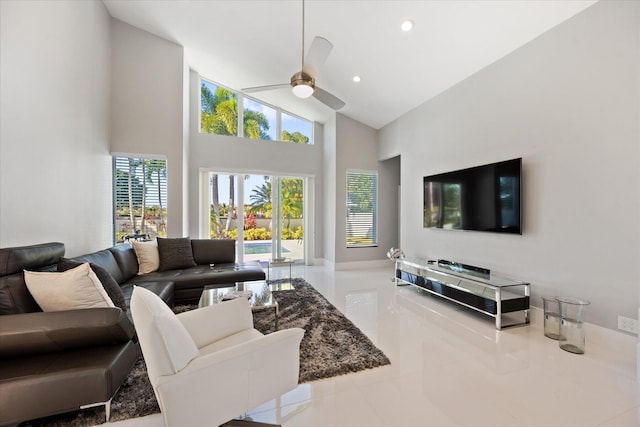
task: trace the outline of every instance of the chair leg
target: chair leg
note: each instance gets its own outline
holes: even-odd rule
[[[227,422],[221,425],[220,427],[281,427],[281,424],[276,424],[264,423],[251,420],[247,419],[235,419]]]
[[[99,402],[80,406],[80,409],[85,409],[104,405],[105,407],[106,422],[109,422],[110,418],[111,403],[111,399],[107,400],[109,401],[103,402]]]

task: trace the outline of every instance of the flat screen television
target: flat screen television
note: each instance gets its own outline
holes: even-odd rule
[[[424,177],[424,204],[423,227],[434,228],[522,234],[521,213],[521,174],[522,158],[510,160]]]

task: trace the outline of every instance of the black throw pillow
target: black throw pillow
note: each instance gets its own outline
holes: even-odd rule
[[[120,287],[116,281],[106,269],[94,263],[90,263],[90,267],[94,272],[103,286],[107,294],[110,298],[115,306],[120,308],[125,312],[127,311],[127,307],[124,296]],[[58,262],[57,269],[60,272],[69,270],[80,266],[83,262],[65,258],[60,258]]]
[[[193,255],[190,238],[157,238],[159,257],[159,267],[158,271],[163,271],[187,268],[196,266]]]

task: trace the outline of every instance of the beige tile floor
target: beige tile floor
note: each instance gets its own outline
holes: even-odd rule
[[[532,310],[532,325],[496,331],[492,319],[453,305],[409,287],[396,287],[391,283],[392,268],[335,272],[323,267],[294,266],[293,277],[303,277],[367,334],[391,359],[392,365],[305,384],[277,399],[252,410],[247,414],[257,421],[282,423],[284,427],[342,426],[347,427],[408,427],[417,426],[440,427],[590,427],[640,427],[640,384],[636,379],[635,339],[596,328],[587,329],[586,353],[578,356],[559,349],[557,342],[544,337],[541,326],[539,310]],[[110,424],[114,426],[162,426],[160,415]],[[288,268],[276,268],[271,274],[288,274]]]

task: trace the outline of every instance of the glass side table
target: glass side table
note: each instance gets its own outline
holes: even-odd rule
[[[288,280],[291,281],[292,275],[292,266],[295,262],[296,261],[290,258],[279,258],[277,259],[270,259],[269,262],[267,276],[267,280],[270,280],[270,269],[275,266],[289,265],[289,275]]]

